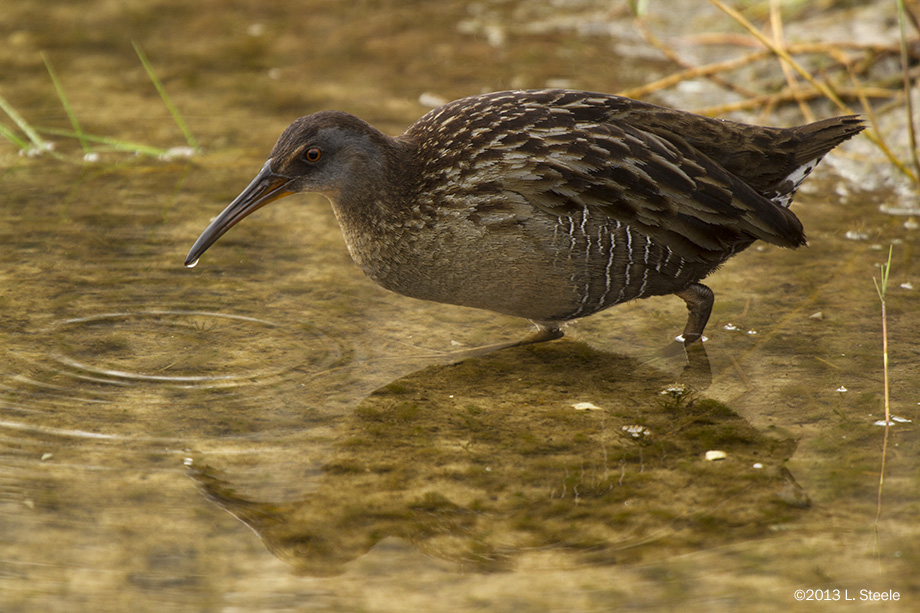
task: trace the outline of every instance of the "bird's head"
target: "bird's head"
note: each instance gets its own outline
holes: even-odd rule
[[[196,241],[187,256],[185,263],[188,267],[194,266],[202,254],[234,225],[256,210],[274,201],[299,192],[318,192],[336,202],[344,189],[355,190],[360,186],[362,177],[372,176],[386,164],[383,159],[386,147],[380,145],[388,138],[358,118],[343,112],[325,111],[300,118],[292,123],[281,135],[264,165],[247,187],[213,220]]]

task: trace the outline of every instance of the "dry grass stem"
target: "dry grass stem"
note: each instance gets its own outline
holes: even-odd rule
[[[680,54],[666,44],[653,33],[642,20],[637,20],[637,26],[646,41],[657,49],[670,60],[685,70],[687,75],[695,75],[689,78],[705,77],[717,85],[745,97],[750,97],[757,95],[752,91],[738,85],[725,78],[721,77],[719,73],[732,69],[732,66],[724,67],[718,67],[711,65],[702,69],[691,65],[682,58]],[[742,62],[738,65],[743,65],[752,61],[742,57]],[[679,79],[673,83],[679,82],[684,79]]]
[[[898,13],[900,48],[900,55],[905,103],[906,121],[908,129],[909,143],[911,159],[917,176],[920,177],[920,159],[917,152],[917,141],[914,122],[911,81],[909,70],[909,60],[906,29],[906,16],[909,15],[916,30],[918,26],[917,18],[906,8],[903,0],[898,0]]]
[[[816,118],[802,96],[800,88],[793,72],[787,63],[779,63],[783,72],[790,91],[794,97],[804,118],[811,123]],[[781,6],[779,0],[770,0],[770,22],[775,44],[779,47],[786,48],[783,31],[783,25],[781,11]]]
[[[910,121],[910,163],[894,153],[881,137],[875,112],[870,102],[883,111],[885,99],[911,113],[909,95],[910,87],[909,62],[920,57],[920,43],[906,40],[904,23],[909,22],[920,31],[915,15],[905,8],[901,16],[902,34],[900,44],[863,44],[849,41],[796,43],[786,43],[780,1],[772,0],[767,4],[771,36],[765,35],[746,18],[719,0],[709,1],[747,30],[747,34],[697,34],[680,40],[696,44],[729,45],[741,48],[762,47],[738,57],[701,66],[691,66],[681,54],[656,36],[641,18],[637,19],[637,28],[646,40],[682,70],[649,84],[619,92],[627,97],[641,98],[690,80],[706,79],[742,99],[695,111],[705,115],[716,115],[734,111],[757,111],[766,114],[781,104],[796,103],[805,121],[814,121],[815,115],[808,104],[815,100],[828,100],[843,113],[856,114],[851,105],[858,105],[869,120],[871,128],[864,133],[896,168],[916,184],[920,183],[920,165],[914,128]],[[740,87],[730,73],[776,57],[783,73],[782,82],[762,80],[755,83],[760,92],[749,87]],[[895,81],[886,75],[873,82],[865,82],[874,65],[900,58],[903,76]],[[820,70],[809,71],[802,63],[807,60],[810,66],[819,66]]]

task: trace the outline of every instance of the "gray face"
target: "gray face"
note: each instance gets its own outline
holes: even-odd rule
[[[317,192],[333,197],[352,183],[359,182],[362,175],[380,165],[382,152],[373,142],[371,134],[376,131],[364,122],[346,113],[327,111],[300,118],[291,124],[281,136],[272,151],[270,158],[271,171],[290,180],[286,188],[289,192]]]

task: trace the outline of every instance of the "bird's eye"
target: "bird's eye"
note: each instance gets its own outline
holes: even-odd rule
[[[307,149],[304,153],[304,158],[307,162],[314,163],[319,161],[322,155],[322,151],[316,147],[312,147]]]

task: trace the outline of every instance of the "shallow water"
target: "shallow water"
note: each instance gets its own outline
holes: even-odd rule
[[[421,93],[448,99],[484,90],[557,84],[612,92],[662,75],[667,68],[632,33],[630,18],[604,3],[255,3],[152,6],[147,3],[83,2],[51,11],[21,2],[4,28],[0,93],[37,125],[68,125],[39,57],[46,50],[88,132],[170,147],[184,144],[130,48],[138,39],[206,152],[189,160],[160,161],[104,152],[96,165],[18,156],[11,145],[0,148],[4,208],[0,228],[0,600],[8,611],[108,610],[579,611],[650,609],[765,610],[796,607],[795,589],[839,589],[853,608],[875,610],[859,590],[899,591],[899,608],[912,611],[920,598],[916,427],[920,394],[917,314],[919,231],[906,215],[885,215],[879,207],[909,208],[914,201],[868,148],[856,142],[824,161],[795,203],[811,245],[796,252],[763,245],[737,256],[708,280],[717,297],[704,348],[686,356],[672,340],[684,324],[684,303],[670,296],[624,305],[571,325],[564,340],[456,361],[456,352],[523,337],[529,324],[517,319],[395,296],[373,285],[350,261],[329,206],[320,196],[297,196],[262,210],[221,239],[192,271],[181,264],[196,235],[257,172],[278,133],[293,117],[323,108],[341,108],[395,134],[423,112]],[[888,303],[892,412],[908,420],[889,432],[882,515],[874,532],[883,427],[880,312],[872,279],[894,244]],[[706,17],[682,6],[655,24],[673,34]],[[57,151],[78,160],[78,145],[60,138]],[[682,106],[709,104],[691,91]],[[704,453],[717,450],[727,459],[707,462]]]

